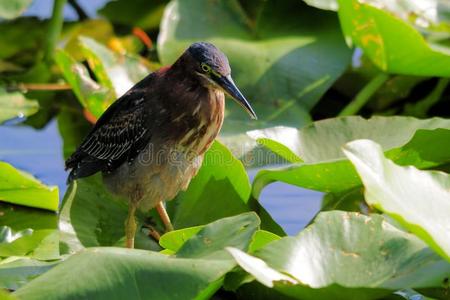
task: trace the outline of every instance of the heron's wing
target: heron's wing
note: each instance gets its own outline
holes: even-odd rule
[[[72,169],[68,181],[78,178],[88,176],[100,171],[108,172],[113,170],[125,162],[134,159],[149,143],[151,136],[148,126],[146,124],[149,112],[145,103],[148,100],[144,89],[140,88],[139,83],[123,96],[110,106],[100,118],[92,130],[79,147],[66,162],[66,169]]]

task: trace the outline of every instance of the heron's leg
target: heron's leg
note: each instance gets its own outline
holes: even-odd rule
[[[127,218],[125,222],[126,244],[127,249],[128,248],[134,248],[134,240],[136,232],[136,227],[137,227],[135,218],[135,214],[138,202],[136,201],[129,201],[129,205],[128,214]]]
[[[165,227],[166,231],[173,231],[174,229],[166,210],[162,201],[156,205],[156,207],[157,211]]]

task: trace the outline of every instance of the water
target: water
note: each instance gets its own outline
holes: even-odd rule
[[[0,126],[0,160],[8,162],[20,169],[29,172],[46,184],[59,186],[61,200],[66,189],[65,179],[67,175],[64,169],[64,162],[62,152],[62,141],[55,121],[51,121],[43,130],[38,130],[25,126]],[[310,220],[320,208],[322,193],[307,190],[281,183],[274,183],[264,189],[260,197],[261,203],[278,223],[282,225],[288,234],[297,234]],[[28,16],[38,16],[42,18],[47,18],[51,15],[53,0],[37,0],[32,3],[24,14]],[[90,17],[95,17],[97,9],[103,6],[106,0],[77,0]],[[65,5],[64,14],[66,20],[77,20],[75,11],[69,5]],[[255,175],[256,171],[250,171],[249,175],[252,180]]]

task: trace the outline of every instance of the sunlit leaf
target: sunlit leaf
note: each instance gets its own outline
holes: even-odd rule
[[[55,186],[47,186],[30,175],[13,167],[13,166],[5,162],[0,162],[0,200],[10,203],[56,211],[58,208],[59,201],[58,188]]]
[[[450,228],[450,183],[450,175],[441,172],[429,171],[421,171],[413,167],[400,167],[384,157],[381,147],[371,140],[359,140],[345,145],[344,152],[355,166],[364,184],[366,201],[394,218],[412,232],[421,238],[446,259],[450,261],[450,244],[449,240]]]
[[[135,84],[149,74],[149,70],[141,63],[139,58],[131,55],[114,53],[109,49],[90,38],[84,37],[80,37],[80,43],[84,54],[91,68],[101,85],[114,91],[116,97],[119,97]]]
[[[233,217],[222,219],[207,225],[185,243],[174,257],[148,251],[113,248],[91,248],[74,255],[51,270],[18,290],[15,294],[21,298],[37,297],[56,298],[74,298],[121,299],[125,297],[137,298],[142,297],[153,299],[209,299],[220,286],[226,273],[236,265],[230,255],[225,251],[225,247],[231,246],[244,251],[248,248],[252,237],[259,226],[259,219],[255,213],[246,213]],[[70,285],[51,285],[42,283],[56,281],[63,282],[70,282]],[[80,277],[78,272],[87,268],[91,270]]]
[[[255,277],[258,281],[287,295],[299,299],[378,299],[406,286],[414,288],[421,287],[439,287],[445,278],[450,275],[450,265],[433,252],[420,240],[413,235],[401,231],[389,224],[379,215],[366,216],[354,213],[336,211],[319,214],[314,224],[295,237],[285,237],[268,245],[255,253],[257,258],[233,249],[232,253],[240,266]]]
[[[58,50],[55,55],[55,59],[64,76],[65,80],[70,84],[74,93],[82,105],[87,109],[95,116],[99,117],[115,99],[115,95],[113,90],[109,90],[102,86],[91,78],[87,69],[83,64],[77,62],[67,53],[62,50]]]
[[[441,139],[446,136],[450,127],[450,120],[436,118],[423,120],[407,117],[373,117],[367,120],[360,117],[346,117],[326,120],[316,122],[299,130],[280,128],[256,131],[250,134],[257,138],[275,139],[275,143],[266,143],[265,146],[275,148],[272,150],[280,155],[286,155],[286,160],[292,160],[292,158],[302,159],[303,163],[294,164],[283,168],[261,170],[256,176],[253,186],[253,195],[257,198],[262,189],[268,184],[275,181],[281,181],[307,188],[325,192],[340,193],[360,186],[361,182],[354,168],[344,155],[340,148],[346,143],[356,139],[367,138],[378,142],[388,154],[392,158],[400,161],[404,164],[413,164],[421,168],[427,168],[444,164],[450,160],[450,153],[440,146],[446,142]],[[280,143],[290,146],[291,153],[277,149]],[[443,132],[439,128],[445,129]]]
[[[258,217],[255,213],[251,212],[252,213],[245,213],[232,217],[224,218],[211,223],[204,227],[195,235],[191,238],[177,251],[176,256],[180,258],[222,259],[231,259],[224,247],[235,247],[245,251],[249,247],[252,238],[256,231],[259,227],[260,221]]]
[[[307,4],[318,8],[328,10],[337,11],[338,7],[338,5],[337,0],[304,0]]]
[[[375,7],[366,3],[362,3],[358,0],[339,0],[339,16],[342,28],[348,42],[356,45],[362,48],[365,54],[382,70],[392,73],[409,75],[428,76],[442,76],[446,77],[450,76],[450,50],[434,48],[425,41],[424,37],[411,25],[389,12]]]

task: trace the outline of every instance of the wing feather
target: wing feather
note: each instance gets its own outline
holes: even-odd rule
[[[148,119],[151,115],[147,101],[145,91],[142,87],[143,83],[141,82],[120,98],[108,108],[98,121],[92,130],[78,148],[66,162],[66,169],[72,169],[68,179],[69,182],[74,179],[91,175],[99,171],[106,172],[110,172],[125,162],[133,160],[135,156],[147,146],[151,138],[151,133],[147,126]],[[147,80],[148,85],[151,80],[151,74],[143,81]]]

